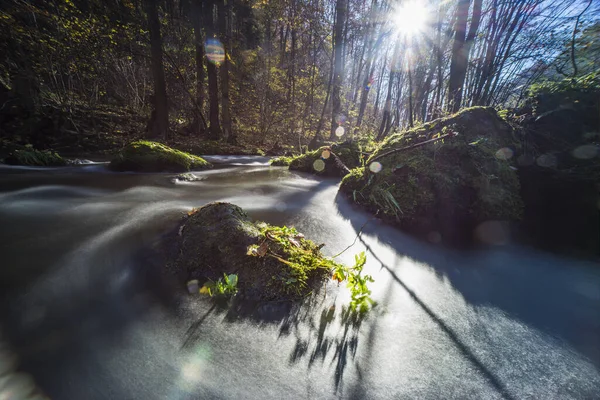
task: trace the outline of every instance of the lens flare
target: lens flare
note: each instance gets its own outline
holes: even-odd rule
[[[336,127],[335,134],[338,138],[339,137],[343,136],[345,133],[345,129],[341,126],[340,125],[337,129]]]
[[[495,155],[497,159],[503,160],[507,160],[513,157],[513,150],[507,147],[506,147],[498,150]]]
[[[580,159],[591,159],[597,156],[598,154],[598,148],[596,145],[588,144],[587,145],[583,145],[576,148],[572,151],[573,158],[574,157]]]
[[[338,125],[343,125],[346,121],[346,116],[342,114],[340,114],[336,116],[336,121]]]
[[[497,221],[492,220],[488,221],[485,221],[478,226],[475,230],[475,237],[480,241],[486,244],[497,245],[502,245],[507,244],[510,238],[508,223],[504,221]]]
[[[318,159],[314,161],[313,166],[314,170],[318,172],[322,172],[325,168],[325,163],[323,160],[319,159]]]
[[[369,170],[374,173],[377,173],[381,171],[382,169],[382,164],[376,161],[369,164]]]
[[[520,155],[517,159],[517,163],[521,166],[529,166],[534,164],[535,163],[535,159],[532,155],[522,154],[524,155]]]
[[[541,167],[551,168],[557,166],[557,157],[552,154],[543,154],[537,158],[536,163]]]
[[[330,157],[331,153],[329,150],[324,150],[321,155],[322,158],[324,159],[328,159]]]
[[[187,284],[188,292],[191,294],[197,294],[199,290],[199,284],[198,280],[197,280],[193,279],[195,280],[190,280]]]
[[[215,38],[210,38],[206,40],[205,45],[207,59],[214,64],[218,65],[225,61],[225,52],[223,44],[219,40]]]

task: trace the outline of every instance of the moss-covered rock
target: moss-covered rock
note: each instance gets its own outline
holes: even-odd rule
[[[114,170],[121,171],[160,172],[164,171],[173,172],[181,172],[212,167],[212,165],[200,157],[176,150],[160,143],[148,141],[137,141],[129,144],[120,152],[118,156],[111,161],[110,168]]]
[[[293,228],[271,226],[264,223],[254,223],[240,207],[229,203],[211,203],[200,208],[191,211],[179,231],[177,248],[168,264],[187,279],[196,279],[201,282],[216,281],[225,274],[237,274],[239,293],[245,297],[262,300],[296,299],[305,296],[325,279],[337,264],[320,253],[320,246],[305,238]]]
[[[476,225],[487,220],[515,220],[520,218],[522,210],[518,178],[511,164],[519,148],[519,141],[510,125],[503,121],[492,108],[475,107],[461,111],[457,114],[388,137],[367,161],[366,168],[356,168],[343,179],[340,190],[355,202],[411,231],[426,234],[439,231],[446,242],[462,242],[469,239]],[[454,133],[458,135],[384,155],[392,150],[408,147],[441,136],[447,133]]]
[[[342,167],[341,167],[332,152],[336,155],[347,168],[354,168],[360,165],[361,150],[360,145],[356,142],[346,142],[339,144],[334,144],[330,146],[324,146],[299,156],[293,157],[289,164],[289,169],[294,170],[311,173],[317,175],[342,177],[348,172]]]
[[[58,153],[47,150],[43,151],[37,150],[32,147],[24,147],[24,148],[12,151],[6,158],[5,161],[7,164],[14,165],[39,166],[63,166],[67,165],[67,161],[61,157]]]

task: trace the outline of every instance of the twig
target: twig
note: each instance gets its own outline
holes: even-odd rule
[[[425,145],[425,144],[432,143],[436,141],[441,140],[447,137],[453,137],[457,136],[457,133],[451,132],[446,134],[439,137],[424,141],[419,143],[404,147],[396,149],[391,150],[383,153],[373,158],[370,162],[373,162],[377,160],[399,151],[407,150]]]
[[[366,225],[371,221],[378,215],[379,211],[377,211],[377,213],[369,219],[362,225],[353,242],[343,250],[339,253],[332,257],[333,258],[335,258],[339,256],[345,252],[347,250],[354,245],[361,234]]]
[[[333,156],[338,167],[345,171],[346,173],[350,173],[351,172],[350,170],[332,150],[330,147],[328,149],[331,155]]]

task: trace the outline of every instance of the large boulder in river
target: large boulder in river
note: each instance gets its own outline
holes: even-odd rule
[[[345,177],[340,188],[351,200],[410,231],[426,235],[433,241],[441,240],[457,244],[470,241],[476,227],[485,222],[517,220],[521,215],[522,204],[519,192],[519,180],[511,164],[519,145],[517,135],[510,125],[498,116],[493,108],[476,107],[464,110],[454,115],[387,137],[367,161],[365,168],[357,168]],[[499,229],[492,224],[492,230]]]
[[[200,157],[174,149],[160,143],[148,141],[137,141],[129,144],[110,162],[110,168],[117,171],[161,172],[184,172],[192,170],[211,168],[211,164]]]
[[[225,275],[237,274],[239,293],[245,297],[261,300],[297,299],[306,295],[322,282],[336,264],[321,254],[319,246],[307,239],[293,228],[271,226],[267,224],[252,222],[246,213],[238,206],[228,203],[211,203],[190,212],[180,228],[175,250],[168,265],[186,279],[196,279],[203,283],[211,281],[215,282]]]

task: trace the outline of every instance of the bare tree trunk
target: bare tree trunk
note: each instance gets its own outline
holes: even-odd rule
[[[324,122],[325,114],[329,100],[333,78],[334,73],[333,68],[333,58],[334,56],[332,51],[331,63],[330,61],[331,68],[331,72],[329,78],[326,94],[326,97],[323,106],[318,125],[316,130],[315,135],[309,144],[309,149],[313,150],[318,147],[318,142],[321,140],[320,133],[323,127]]]
[[[392,93],[393,82],[396,74],[394,71],[399,65],[399,58],[400,40],[398,40],[393,52],[390,71],[386,98],[381,122],[376,139],[376,141],[380,141],[384,136],[386,129],[389,124],[389,120],[391,117]]]
[[[194,31],[195,45],[196,78],[196,103],[198,116],[196,118],[196,124],[198,128],[198,132],[203,132],[207,128],[204,121],[202,114],[204,110],[205,96],[204,83],[205,79],[204,62],[205,55],[204,42],[201,25],[202,11],[202,0],[194,0],[192,7],[192,23]]]
[[[571,59],[573,70],[573,78],[577,77],[578,71],[575,54],[575,43],[576,35],[580,21],[580,20],[583,15],[591,5],[593,0],[589,0],[589,2],[585,8],[577,17],[572,34],[571,47]]]
[[[414,119],[413,114],[414,116],[413,103],[413,96],[412,67],[412,63],[410,59],[408,61],[407,75],[408,73],[408,84],[409,82],[408,91],[408,97],[409,105],[408,114],[409,126],[411,129],[414,125]]]
[[[448,92],[448,110],[451,112],[457,112],[461,106],[462,96],[462,83],[464,83],[464,77],[466,73],[466,67],[467,57],[465,53],[466,30],[470,0],[458,0],[456,12],[456,21],[454,25],[453,33],[454,39],[453,43]]]
[[[208,87],[209,97],[209,138],[215,140],[219,140],[222,133],[219,120],[219,105],[217,67],[213,61],[207,60]],[[204,12],[205,26],[207,30],[207,38],[216,35],[213,11],[214,11],[214,0],[209,0],[204,4],[207,6]]]
[[[230,43],[231,11],[231,0],[221,0],[219,4],[219,28],[224,48],[225,57],[223,62],[220,66],[221,90],[221,112],[222,132],[225,139],[230,143],[235,144],[237,139],[233,133],[232,127],[230,106],[229,89],[229,72],[230,60],[229,62],[231,47]]]
[[[332,115],[331,120],[330,141],[335,139],[336,124],[341,111],[341,99],[340,95],[342,82],[343,78],[344,68],[342,61],[343,54],[343,38],[347,7],[347,0],[337,0],[336,5],[336,17],[334,27],[334,67],[332,93]]]
[[[380,97],[381,97],[381,90],[383,79],[385,68],[387,64],[388,58],[388,54],[390,53],[386,53],[385,57],[382,64],[381,69],[378,80],[377,93],[375,104],[374,106],[373,119],[376,120],[378,114]]]
[[[162,43],[158,13],[157,0],[145,0],[146,9],[148,20],[148,26],[150,34],[151,48],[151,60],[154,83],[154,108],[149,126],[150,130],[149,135],[152,137],[161,137],[166,140],[168,133],[168,110],[166,88],[164,73],[162,47]]]

